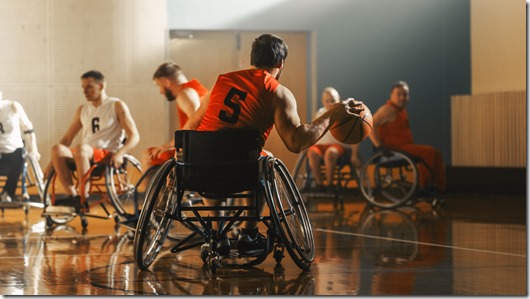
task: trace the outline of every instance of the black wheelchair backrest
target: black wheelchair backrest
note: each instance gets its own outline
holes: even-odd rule
[[[178,180],[187,189],[199,192],[212,193],[236,193],[256,188],[258,173],[258,161],[260,150],[258,142],[258,134],[256,130],[238,129],[228,129],[217,131],[201,131],[181,130],[175,131],[175,144],[178,152],[182,151],[182,157],[178,163]]]

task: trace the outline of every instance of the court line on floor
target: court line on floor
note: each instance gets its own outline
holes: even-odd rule
[[[410,243],[424,245],[440,247],[460,250],[464,250],[478,252],[496,254],[510,256],[526,258],[527,256],[525,255],[502,252],[486,250],[454,246],[445,245],[433,243],[421,242],[400,239],[385,237],[375,236],[349,232],[338,231],[318,228],[314,230],[318,231],[336,234],[364,237],[384,240],[395,241],[406,243]]]

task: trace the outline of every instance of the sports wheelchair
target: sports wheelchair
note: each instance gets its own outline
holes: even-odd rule
[[[23,151],[24,163],[22,172],[18,186],[21,190],[21,200],[10,203],[0,203],[0,208],[4,213],[4,209],[10,209],[22,207],[26,216],[29,212],[29,206],[43,207],[39,203],[31,200],[30,192],[39,196],[39,202],[44,190],[43,172],[38,161],[32,154]],[[5,183],[7,179],[7,168],[0,167],[0,182]]]
[[[146,270],[153,263],[163,246],[173,221],[177,221],[193,229],[190,234],[170,249],[174,253],[201,246],[200,257],[213,275],[219,267],[243,267],[261,264],[272,251],[277,264],[281,262],[285,248],[297,266],[308,271],[314,258],[315,250],[312,228],[303,202],[296,186],[284,164],[279,159],[268,156],[259,158],[258,134],[255,130],[229,129],[215,132],[179,130],[175,134],[175,141],[179,157],[167,161],[157,173],[152,185],[148,189],[145,202],[136,229],[134,241],[134,257],[139,269]],[[241,254],[232,246],[228,256],[220,256],[217,250],[219,241],[228,236],[236,223],[243,221],[258,221],[262,231],[266,227],[266,236],[259,234],[265,241],[265,248],[251,255]],[[217,200],[234,199],[238,202],[243,198],[252,204],[216,206],[186,205],[183,201],[186,192],[195,192],[204,198]],[[267,204],[269,213],[262,215],[261,208],[263,203]],[[232,236],[228,238],[232,245],[236,244],[237,237]],[[212,222],[218,223],[218,231],[212,229]]]
[[[138,218],[144,197],[139,188],[146,176],[142,172],[140,162],[134,157],[130,155],[125,155],[123,164],[119,168],[115,168],[110,161],[110,156],[97,163],[92,163],[91,167],[82,178],[78,178],[75,172],[76,168],[74,162],[68,164],[76,187],[90,185],[90,201],[81,193],[81,203],[83,207],[77,213],[73,207],[55,206],[56,198],[67,197],[53,169],[47,177],[42,198],[44,209],[42,215],[46,220],[47,228],[67,223],[73,220],[76,216],[80,216],[83,229],[87,228],[88,224],[87,217],[106,219],[114,218],[117,225],[133,226]],[[100,206],[105,214],[89,213],[90,209]],[[115,209],[115,213],[111,214],[108,209],[106,203],[111,205]]]
[[[328,196],[332,196],[334,199],[334,207],[336,207],[340,204],[339,209],[344,210],[344,198],[343,194],[345,190],[352,189],[358,189],[359,185],[359,178],[356,170],[351,161],[351,157],[352,151],[350,147],[346,147],[346,152],[344,156],[339,159],[334,172],[334,186],[333,190],[319,191],[313,190],[313,186],[315,181],[312,172],[307,155],[307,150],[300,154],[295,165],[294,173],[293,177],[297,186],[304,197],[306,205],[309,205],[309,198],[320,198]],[[325,178],[326,177],[324,164],[320,166],[321,177]]]
[[[386,149],[381,151],[376,151],[367,161],[363,166],[360,176],[360,189],[365,199],[370,203],[381,208],[393,208],[405,205],[411,205],[420,200],[430,201],[432,206],[437,208],[443,205],[443,199],[437,198],[437,194],[427,188],[420,188],[419,183],[419,173],[418,164],[423,163],[430,172],[431,170],[427,164],[419,157],[413,156],[403,151]]]

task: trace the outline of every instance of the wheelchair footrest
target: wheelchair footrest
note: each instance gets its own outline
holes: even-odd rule
[[[73,216],[77,215],[77,214],[74,207],[60,206],[49,206],[47,207],[46,207],[42,215],[43,216]]]
[[[23,206],[24,204],[23,202],[19,202],[15,201],[16,202],[4,202],[0,203],[0,208],[3,209],[8,209],[19,208]]]

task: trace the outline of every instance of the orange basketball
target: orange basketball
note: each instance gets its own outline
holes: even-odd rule
[[[371,112],[368,107],[364,104],[361,105],[365,109],[359,113],[360,117],[350,116],[346,118],[339,121],[335,121],[331,127],[330,131],[333,137],[338,141],[342,143],[351,144],[357,144],[363,140],[371,133],[373,125],[372,116]]]

